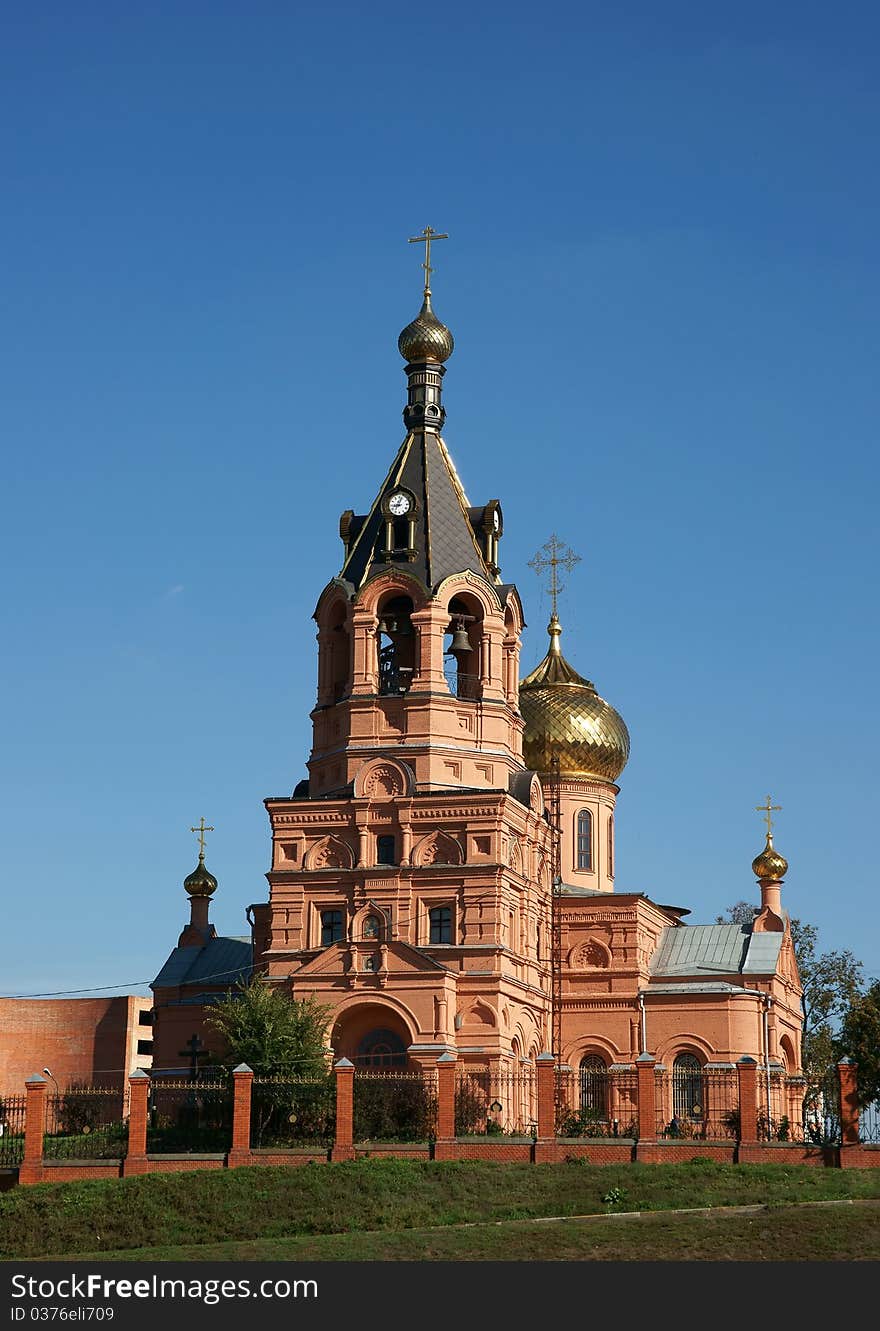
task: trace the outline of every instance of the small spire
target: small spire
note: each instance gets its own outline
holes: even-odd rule
[[[562,632],[562,626],[554,610],[547,627],[550,640],[549,655],[557,657],[562,657],[560,641]]]
[[[764,850],[752,861],[752,869],[759,881],[782,881],[788,869],[788,862],[774,847],[772,827],[772,812],[781,811],[781,806],[774,806],[770,795],[768,794],[765,805],[755,806],[756,811],[764,813],[767,827]]]

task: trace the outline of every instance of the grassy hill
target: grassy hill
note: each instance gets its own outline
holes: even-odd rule
[[[17,1188],[0,1196],[0,1260],[78,1257],[157,1260],[638,1260],[684,1260],[696,1257],[739,1260],[879,1259],[880,1255],[880,1209],[870,1205],[803,1207],[801,1203],[880,1202],[880,1170],[840,1170],[777,1165],[732,1166],[701,1160],[672,1165],[589,1166],[577,1162],[542,1166],[370,1159],[332,1166],[266,1167]],[[753,1212],[681,1216],[670,1212],[707,1207],[753,1207]],[[542,1217],[598,1217],[554,1224],[533,1222]]]

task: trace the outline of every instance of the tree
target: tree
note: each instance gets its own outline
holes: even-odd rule
[[[870,988],[851,1003],[843,1019],[839,1038],[836,1043],[836,1052],[839,1057],[849,1057],[857,1066],[857,1091],[859,1107],[865,1107],[880,1100],[880,981],[874,981]]]
[[[757,912],[753,903],[745,900],[739,900],[732,906],[728,908],[725,915],[716,916],[715,924],[733,923],[741,925],[751,924]]]
[[[331,1010],[321,1005],[311,996],[303,1000],[296,1000],[283,990],[270,986],[258,976],[228,994],[213,1007],[206,1020],[222,1039],[224,1047],[221,1064],[230,1069],[244,1062],[257,1074],[264,1077],[322,1077],[326,1072],[325,1037]]]

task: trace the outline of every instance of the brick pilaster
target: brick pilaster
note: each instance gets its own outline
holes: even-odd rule
[[[243,1062],[233,1069],[233,1101],[232,1142],[227,1157],[227,1167],[235,1167],[251,1162],[251,1130],[252,1092],[254,1076],[253,1070]]]
[[[337,1061],[334,1068],[336,1079],[336,1119],[334,1144],[331,1151],[331,1160],[335,1161],[355,1159],[353,1144],[353,1088],[354,1066],[348,1059],[344,1058]]]
[[[739,1143],[748,1146],[756,1144],[758,1140],[757,1121],[757,1065],[755,1059],[745,1055],[737,1063],[739,1114]]]
[[[43,1177],[43,1144],[45,1125],[47,1083],[42,1076],[36,1075],[27,1079],[25,1086],[27,1095],[26,1108],[24,1154],[19,1171],[19,1184],[32,1184],[41,1182]]]
[[[452,1149],[455,1139],[455,1105],[457,1058],[455,1054],[448,1052],[440,1056],[437,1061],[438,1108],[437,1115],[437,1127],[434,1152],[435,1159],[452,1158]]]
[[[541,1053],[536,1061],[537,1097],[537,1135],[539,1140],[554,1139],[556,1130],[555,1077],[555,1062],[553,1053]]]
[[[637,1157],[639,1148],[646,1144],[653,1144],[656,1140],[656,1093],[655,1076],[656,1058],[648,1052],[643,1052],[636,1060],[637,1081],[638,1135]]]
[[[146,1149],[150,1079],[144,1070],[135,1070],[128,1079],[129,1091],[128,1142],[127,1151],[122,1166],[122,1176],[145,1173],[148,1169]]]
[[[845,1057],[837,1066],[840,1103],[841,1143],[843,1148],[860,1146],[860,1133],[857,1076],[857,1065]]]

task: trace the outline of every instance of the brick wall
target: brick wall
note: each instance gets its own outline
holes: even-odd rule
[[[0,1095],[20,1094],[26,1079],[48,1067],[63,1092],[71,1082],[122,1085],[133,1066],[150,1067],[151,1056],[137,1056],[138,1040],[152,1041],[152,1026],[139,1024],[139,1015],[152,1009],[152,998],[132,995],[107,998],[60,999],[0,999]]]

